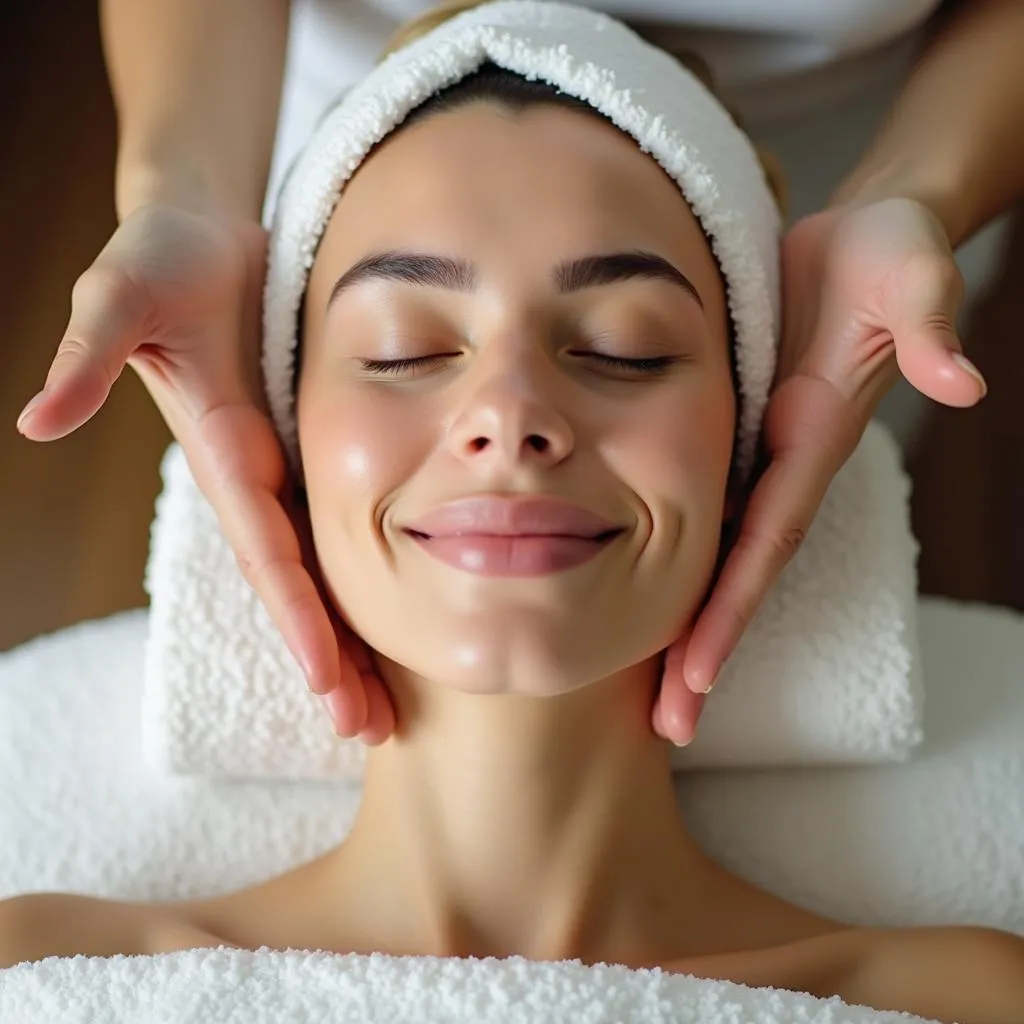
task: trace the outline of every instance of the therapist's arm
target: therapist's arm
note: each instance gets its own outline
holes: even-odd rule
[[[985,396],[986,382],[963,354],[956,327],[964,286],[952,250],[1024,193],[1024,0],[964,0],[929,43],[877,138],[826,209],[801,219],[788,232],[782,247],[783,316],[777,375],[765,415],[765,464],[744,508],[739,533],[709,599],[690,632],[670,648],[653,723],[656,730],[678,743],[691,740],[703,699],[776,580],[808,532],[831,481],[857,445],[882,396],[900,373],[923,394],[948,406],[969,407]]]
[[[1024,194],[1024,0],[965,0],[931,41],[891,112],[887,123],[861,162],[836,193],[836,204],[861,204],[894,197],[915,198],[937,214],[954,248]]]
[[[70,321],[42,390],[23,411],[17,426],[31,440],[50,441],[72,432],[97,412],[126,364],[139,374],[185,453],[197,483],[215,511],[242,570],[303,670],[314,693],[331,698],[327,708],[339,735],[381,743],[394,729],[394,711],[381,679],[360,670],[362,653],[330,611],[305,560],[290,505],[291,483],[283,450],[268,414],[260,376],[260,331],[267,237],[260,220],[279,113],[290,13],[289,0],[101,0],[101,33],[120,126],[115,188],[119,227],[73,288]]]
[[[145,203],[158,202],[258,221],[261,214],[278,115],[288,30],[289,0],[101,0],[101,28],[108,71],[118,115],[119,137],[116,177],[116,205],[120,221]]]

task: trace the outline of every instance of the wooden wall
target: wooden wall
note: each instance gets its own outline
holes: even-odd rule
[[[68,320],[71,286],[115,228],[112,190],[116,124],[101,57],[95,0],[62,0],[58,5],[30,0],[4,0],[0,7],[0,214],[0,651],[38,633],[143,603],[142,576],[154,499],[158,491],[158,462],[170,436],[135,373],[127,370],[104,409],[82,430],[61,441],[39,446],[24,439],[14,429],[21,406],[39,389]]]

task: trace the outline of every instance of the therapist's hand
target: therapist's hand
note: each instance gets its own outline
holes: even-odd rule
[[[705,697],[768,592],[805,537],[831,481],[857,445],[879,402],[900,372],[923,394],[947,406],[971,407],[984,396],[987,385],[962,354],[955,327],[964,287],[943,227],[927,206],[910,199],[888,199],[868,205],[830,209],[797,222],[786,237],[782,247],[783,331],[777,375],[765,416],[761,462],[732,548],[708,600],[690,632],[669,649],[653,717],[655,731],[678,744],[692,739]]]
[[[138,373],[185,452],[195,478],[215,510],[247,581],[253,586],[304,672],[311,690],[323,696],[339,736],[361,735],[369,743],[383,742],[395,728],[390,698],[360,647],[331,614],[304,556],[293,517],[282,503],[290,492],[286,460],[266,410],[259,367],[261,304],[267,236],[257,223],[225,220],[167,205],[149,204],[131,212],[74,287],[70,321],[41,393],[26,406],[17,428],[29,439],[48,442],[74,431],[98,411],[126,363]]]

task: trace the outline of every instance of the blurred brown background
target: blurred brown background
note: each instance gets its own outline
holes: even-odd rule
[[[31,636],[80,620],[143,604],[142,577],[154,500],[159,488],[158,464],[170,437],[144,388],[130,370],[125,373],[103,410],[81,430],[59,442],[39,446],[20,437],[14,423],[23,404],[40,388],[69,316],[71,286],[114,230],[113,177],[116,127],[100,49],[96,0],[63,0],[58,4],[21,0],[0,2],[0,134],[4,156],[0,169],[0,651]]]
[[[63,0],[59,5],[22,0],[0,2],[0,129],[5,157],[0,166],[0,650],[67,624],[145,603],[141,584],[154,498],[159,490],[158,462],[170,436],[140,383],[129,369],[104,408],[87,426],[65,440],[42,446],[23,440],[13,427],[20,408],[39,389],[67,321],[72,284],[116,226],[112,200],[115,122],[100,49],[95,0]],[[924,591],[1024,607],[1024,342],[1024,218],[1018,216],[1008,261],[992,291],[974,310],[965,333],[968,350],[991,382],[992,394],[978,409],[965,412],[937,411],[911,468],[915,481],[914,521],[923,546],[921,572]]]

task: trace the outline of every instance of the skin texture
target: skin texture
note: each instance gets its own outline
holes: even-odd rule
[[[756,888],[709,861],[689,837],[677,809],[666,747],[648,727],[660,669],[658,651],[693,615],[709,581],[725,516],[735,408],[727,356],[724,293],[712,256],[679,192],[629,140],[596,119],[553,107],[516,114],[481,104],[435,117],[394,137],[366,162],[341,199],[318,254],[307,298],[298,414],[311,526],[326,585],[348,620],[372,647],[397,707],[396,735],[369,754],[362,807],[344,844],[266,884],[210,900],[146,906],[38,894],[0,906],[0,964],[76,952],[153,952],[221,944],[363,952],[610,961],[798,990],[969,1024],[1009,1024],[1019,1011],[1024,960],[1019,939],[982,929],[869,931],[819,917]],[[435,561],[401,530],[402,524],[452,498],[514,490],[555,494],[600,512],[624,528],[591,562],[569,572],[525,579],[483,578]],[[475,265],[473,291],[375,279],[351,286],[327,309],[336,280],[368,256],[397,249],[436,253]],[[662,256],[689,278],[702,302],[664,280],[621,280],[562,295],[552,283],[551,267],[582,256],[640,250]],[[596,351],[628,357],[685,356],[659,376],[626,376],[593,359]],[[361,361],[446,355],[445,359],[382,379]]]

